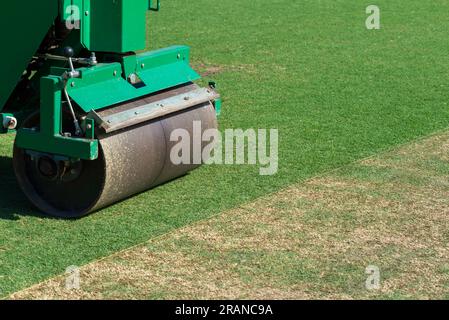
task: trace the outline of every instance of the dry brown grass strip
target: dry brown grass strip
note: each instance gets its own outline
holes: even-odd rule
[[[60,276],[13,295],[12,299],[42,298],[49,299],[149,299],[300,299],[405,298],[449,298],[449,162],[449,133],[444,133],[374,158],[371,158],[301,184],[292,186],[280,192],[227,212],[210,220],[189,226],[137,247],[83,267],[81,271],[82,291],[68,291],[64,289],[65,277]],[[376,264],[381,270],[381,290],[368,292],[365,287],[365,267]]]

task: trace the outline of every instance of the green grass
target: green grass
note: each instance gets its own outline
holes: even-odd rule
[[[233,3],[216,0],[198,0],[194,1],[164,0],[161,13],[150,15],[149,47],[153,49],[174,44],[186,44],[192,47],[193,65],[222,66],[222,72],[213,76],[218,83],[224,99],[224,111],[220,120],[222,128],[278,128],[280,132],[280,171],[275,177],[260,177],[257,168],[245,166],[215,166],[205,167],[184,178],[121,203],[80,221],[62,221],[44,218],[31,208],[14,181],[10,162],[12,137],[2,137],[0,144],[0,231],[0,295],[5,295],[61,272],[69,265],[80,265],[219,212],[314,175],[446,127],[449,119],[449,92],[447,82],[449,71],[448,2],[441,0],[427,2],[412,0],[405,2],[375,1],[381,7],[382,27],[381,31],[369,31],[364,28],[366,6],[373,2],[361,0],[303,0],[299,1],[277,0],[243,0]]]
[[[64,286],[67,277],[63,274],[11,296],[12,299],[42,298],[73,299],[307,299],[443,299],[448,297],[449,275],[448,271],[449,217],[445,211],[449,204],[449,172],[429,163],[446,162],[449,151],[449,129],[445,131],[340,168],[237,207],[207,220],[185,227],[85,266],[80,270],[81,290],[66,290]],[[378,266],[380,274],[380,290],[366,290],[366,267],[370,265]],[[382,174],[366,168],[380,169]]]

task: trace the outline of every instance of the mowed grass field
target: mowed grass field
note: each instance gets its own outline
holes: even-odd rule
[[[224,109],[220,120],[221,128],[275,128],[280,130],[280,168],[277,176],[260,177],[256,166],[205,166],[186,177],[118,204],[80,221],[64,221],[45,218],[31,207],[19,190],[13,175],[10,158],[13,136],[0,137],[0,294],[4,296],[65,271],[67,266],[84,264],[243,204],[292,184],[447,127],[449,122],[449,31],[449,3],[445,1],[375,1],[381,9],[382,29],[377,31],[365,29],[365,9],[372,1],[346,0],[299,1],[276,0],[242,0],[234,4],[216,0],[199,0],[192,2],[165,0],[161,13],[149,15],[149,31],[148,47],[152,49],[177,44],[186,44],[192,46],[192,64],[211,79],[217,80],[224,99]]]
[[[215,217],[186,226],[137,246],[84,266],[80,270],[80,289],[66,290],[66,273],[12,295],[10,299],[449,299],[449,130],[441,133],[407,144],[388,152],[356,162],[281,190],[227,211]],[[379,269],[379,289],[367,290],[367,267]]]

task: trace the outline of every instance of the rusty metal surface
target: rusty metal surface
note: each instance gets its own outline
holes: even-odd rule
[[[92,111],[89,115],[94,118],[101,128],[107,133],[109,133],[139,124],[148,121],[166,116],[178,112],[197,106],[210,101],[214,101],[220,97],[214,90],[206,88],[198,88],[187,92],[158,100],[156,102],[148,103],[146,98],[128,105],[126,110],[107,115],[101,115]]]
[[[188,84],[172,89],[160,92],[154,95],[150,95],[133,101],[129,101],[125,103],[115,105],[103,110],[99,111],[98,115],[103,118],[113,115],[117,113],[120,113],[139,106],[145,104],[149,104],[178,95],[190,92],[190,91],[195,90],[199,88],[199,86],[195,84]]]

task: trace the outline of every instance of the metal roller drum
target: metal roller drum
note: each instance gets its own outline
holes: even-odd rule
[[[208,129],[217,128],[217,123],[214,106],[209,102],[148,122],[140,124],[111,133],[98,136],[100,147],[98,160],[92,161],[80,161],[70,164],[68,173],[64,173],[63,178],[54,178],[58,168],[44,157],[36,160],[33,154],[16,147],[14,149],[14,168],[20,185],[27,196],[40,210],[57,217],[74,218],[81,217],[134,195],[179,177],[198,167],[200,165],[174,165],[170,158],[170,151],[175,142],[170,142],[170,136],[173,130],[180,128],[187,130],[193,138],[193,127],[194,121],[200,121],[203,132]],[[38,117],[29,121],[28,126],[38,122]],[[195,150],[192,144],[191,151]],[[204,142],[201,149],[205,147]]]

